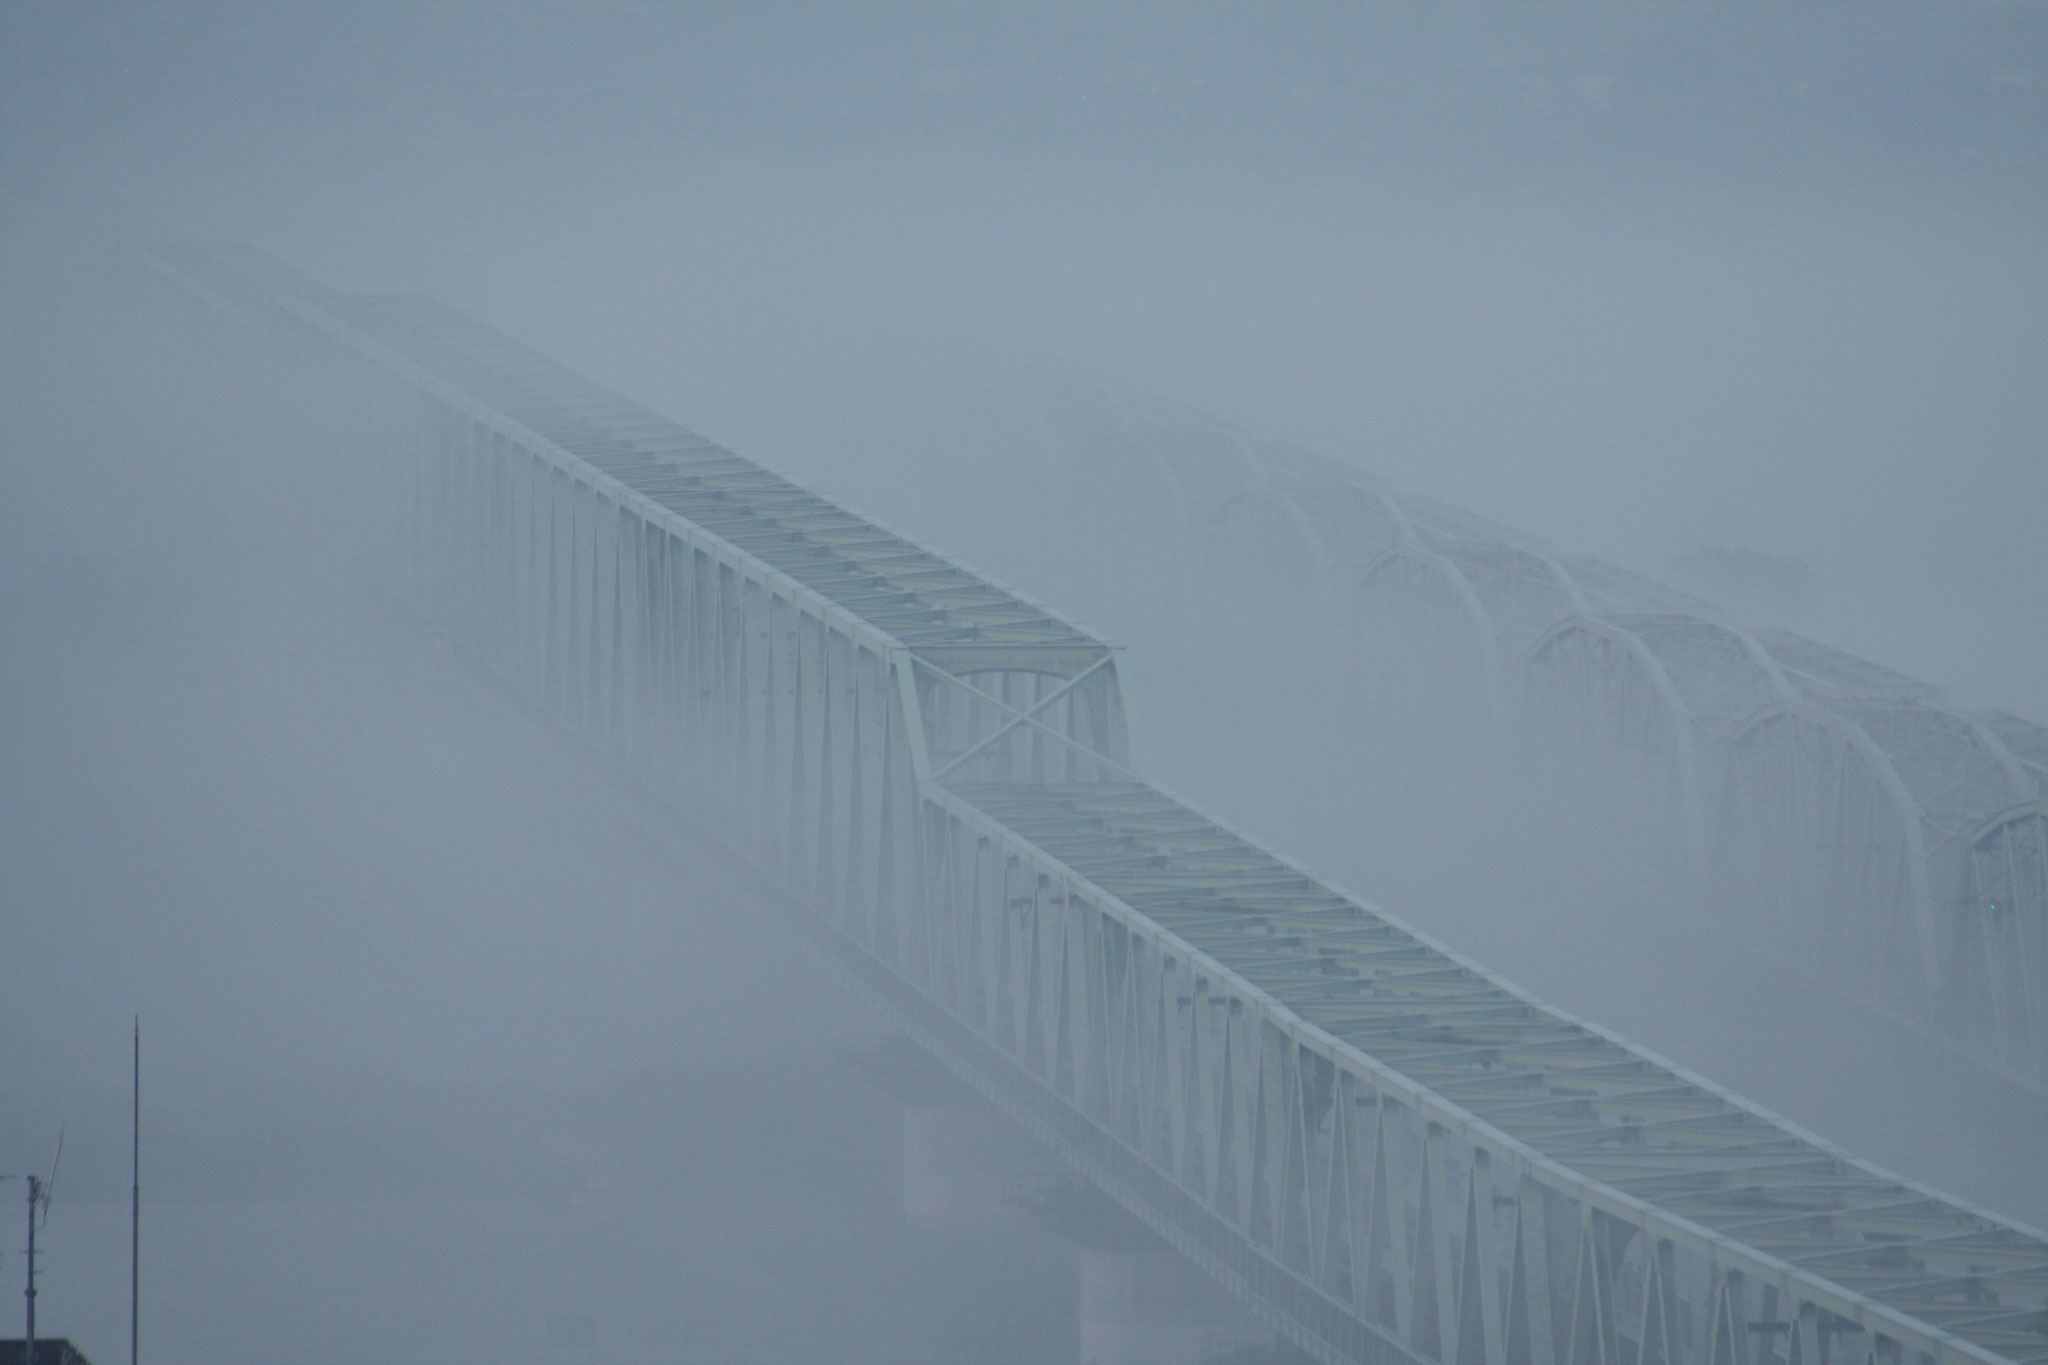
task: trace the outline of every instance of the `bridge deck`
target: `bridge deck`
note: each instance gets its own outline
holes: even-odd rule
[[[1412,1079],[1480,1120],[1587,1177],[2016,1360],[2048,1360],[2048,1243],[2036,1235],[1883,1174],[1627,1043],[1554,1011],[1149,785],[1104,783],[1082,787],[962,786],[958,794],[1034,845],[1282,1002],[1295,1013]],[[1978,1295],[1996,1286],[2000,1304],[1972,1303],[1966,1288]]]
[[[322,301],[323,310],[482,403],[487,404],[636,490],[798,580],[907,645],[1089,646],[1102,643],[1035,604],[627,399],[431,299],[414,296],[343,296]]]
[[[220,303],[252,319],[264,318],[286,296],[317,303],[320,310],[432,375],[835,602],[903,644],[915,647],[974,645],[1102,648],[1104,642],[1019,596],[668,419],[595,384],[566,367],[427,296],[341,295],[262,252],[234,243],[170,243],[153,250]]]

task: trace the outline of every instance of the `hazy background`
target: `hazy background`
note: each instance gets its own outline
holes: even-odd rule
[[[59,5],[6,0],[0,20],[0,1170],[40,1167],[69,1122],[39,1324],[106,1362],[122,1356],[126,1023],[140,1009],[149,1030],[146,1357],[168,1362],[234,1351],[288,1361],[640,1354],[675,1360],[1059,1360],[1073,1354],[1070,1253],[1025,1223],[946,1240],[899,1227],[895,1107],[840,1060],[880,1031],[704,861],[671,846],[575,754],[334,570],[331,472],[310,462],[117,250],[128,234],[248,238],[343,288],[427,291],[1134,644],[1154,764],[1171,782],[1561,1002],[1646,1039],[1873,1157],[2039,1224],[2048,1218],[2038,1096],[1942,1088],[1940,1063],[1740,963],[1692,973],[1698,939],[1664,940],[1626,911],[1637,886],[1594,908],[1489,859],[1484,829],[1390,850],[1367,794],[1279,749],[1215,744],[1208,729],[1258,687],[1244,661],[1179,653],[1149,602],[1079,572],[1006,522],[991,451],[954,436],[972,371],[903,360],[967,345],[1073,363],[1653,573],[1704,544],[1800,557],[1815,578],[1792,623],[1951,688],[1954,700],[2048,719],[2048,237],[2048,10],[2037,4],[1587,5]],[[0,1286],[19,1284],[18,1211],[0,1203]]]

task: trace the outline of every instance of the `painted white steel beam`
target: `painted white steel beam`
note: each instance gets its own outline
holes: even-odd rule
[[[1449,949],[1137,777],[1113,647],[1026,601],[426,300],[309,295],[282,285],[267,326],[337,379],[335,422],[384,493],[392,574],[422,611],[660,799],[743,854],[845,966],[897,1009],[923,1046],[1320,1360],[1552,1365],[1752,1362],[1773,1342],[1795,1361],[2048,1361],[2048,1237],[1876,1170],[1609,1032],[1549,1009]],[[165,262],[222,299],[248,295],[251,271],[174,251]]]

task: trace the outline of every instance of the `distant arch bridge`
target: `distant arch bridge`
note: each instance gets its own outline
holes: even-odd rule
[[[1504,774],[1517,773],[1529,798],[1566,807],[1598,828],[1604,847],[1691,872],[1746,928],[1793,948],[1787,959],[1869,1001],[1933,1027],[1980,1057],[2037,1084],[2048,1084],[2048,886],[2041,872],[2041,799],[2048,794],[2048,727],[2005,713],[1967,714],[1948,708],[1941,688],[1786,630],[1744,627],[1721,605],[1590,557],[1558,557],[1533,535],[1168,402],[1124,397],[1071,374],[1039,388],[1045,424],[1083,464],[1145,470],[1121,483],[1128,520],[1172,519],[1188,577],[1209,594],[1254,593],[1265,616],[1317,627],[1377,724]]]

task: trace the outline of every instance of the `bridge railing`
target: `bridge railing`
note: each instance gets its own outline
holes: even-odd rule
[[[962,1030],[999,1055],[1014,1079],[989,1085],[1006,1067],[981,1063],[977,1081],[1120,1200],[1298,1341],[1330,1359],[1531,1362],[2000,1360],[2004,1359],[1776,1258],[1577,1173],[1299,1015],[1273,995],[1032,844],[963,794],[938,791],[926,798],[928,945],[915,984],[950,1016],[930,1033],[942,1044]],[[1836,1155],[1814,1144],[1802,1155],[1817,1182],[1837,1178]],[[1646,1171],[1673,1154],[1643,1151]]]

